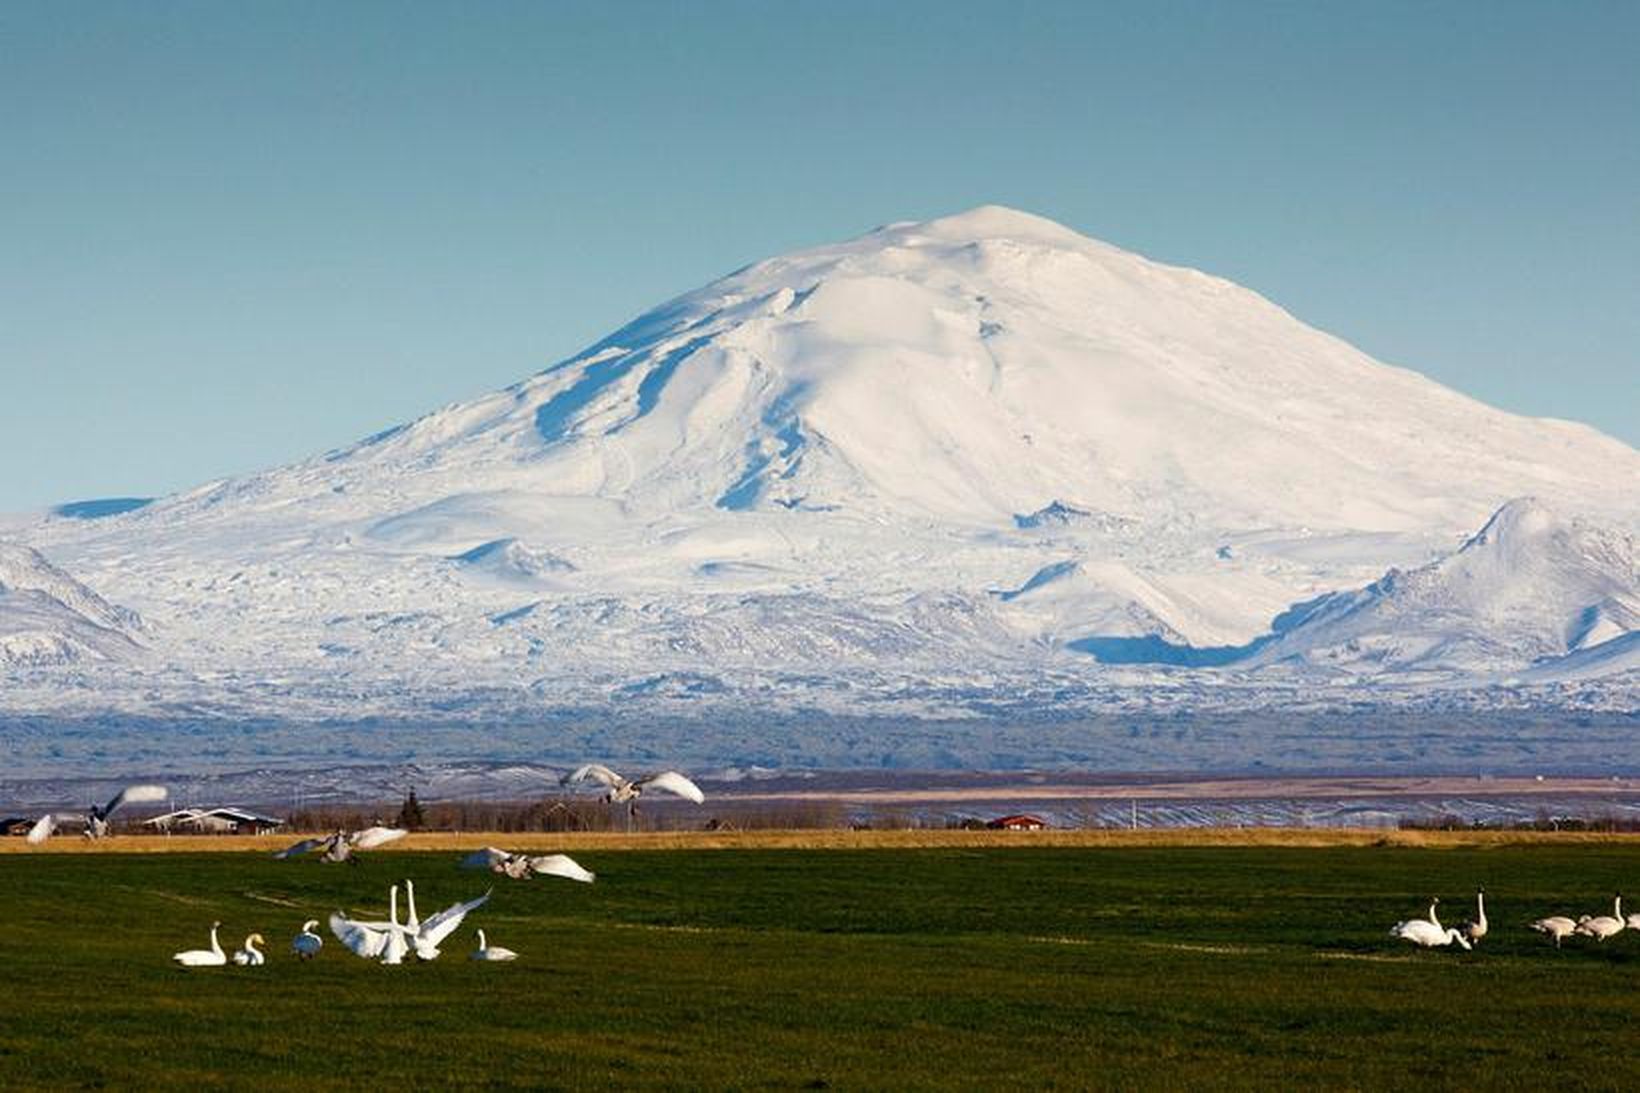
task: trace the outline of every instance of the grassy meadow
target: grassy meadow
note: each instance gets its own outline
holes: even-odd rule
[[[456,870],[454,852],[373,852],[356,868],[238,853],[0,854],[0,1089],[197,1086],[248,1089],[639,1086],[768,1088],[1289,1087],[1640,1088],[1640,932],[1555,949],[1523,924],[1545,913],[1607,913],[1612,891],[1632,888],[1640,911],[1640,842],[1453,847],[1001,847],[827,850],[575,850],[598,884],[512,880]],[[388,885],[412,877],[421,914],[496,887],[433,965],[385,967],[353,957],[330,938],[319,960],[302,965],[286,949],[302,920],[338,908],[384,918]],[[1452,924],[1471,912],[1474,885],[1487,885],[1492,932],[1476,952],[1418,950],[1384,936],[1392,921],[1420,914],[1434,892]],[[215,917],[230,950],[252,929],[267,935],[273,955],[265,968],[177,969],[170,953],[203,946]],[[522,956],[515,964],[479,965],[466,959],[477,925]]]

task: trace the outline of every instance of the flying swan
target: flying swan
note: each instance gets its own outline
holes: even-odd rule
[[[375,826],[350,833],[338,830],[330,836],[305,839],[274,853],[273,857],[278,860],[287,860],[321,849],[325,850],[320,860],[331,863],[354,861],[354,851],[376,848],[397,840],[408,834],[406,829]]]
[[[537,875],[548,875],[585,883],[593,883],[595,874],[585,869],[566,854],[558,854],[535,856],[504,851],[493,847],[487,847],[469,854],[460,861],[459,867],[466,869],[482,869],[517,879],[530,879]]]
[[[592,779],[607,788],[601,799],[610,803],[628,803],[628,824],[637,812],[637,799],[647,790],[665,791],[698,804],[705,802],[704,794],[694,782],[677,771],[666,771],[629,780],[604,765],[593,763],[582,766],[560,779],[560,785],[568,786]]]
[[[87,813],[49,813],[41,817],[31,828],[26,837],[27,844],[36,845],[42,843],[54,833],[59,822],[64,821],[85,823],[85,838],[100,839],[110,834],[109,818],[119,809],[128,804],[161,801],[168,799],[168,790],[163,785],[139,784],[126,787],[104,806],[92,806]]]

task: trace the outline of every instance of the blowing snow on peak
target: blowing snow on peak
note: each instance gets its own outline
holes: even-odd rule
[[[312,710],[335,714],[335,687],[386,716],[415,707],[428,692],[502,692],[520,708],[653,702],[774,702],[844,713],[969,717],[1023,681],[1057,680],[1073,705],[1147,678],[1210,669],[1242,681],[1317,668],[1317,656],[1274,655],[1293,632],[1249,660],[1219,653],[1254,642],[1290,609],[1376,581],[1388,568],[1438,573],[1450,597],[1481,567],[1508,587],[1528,571],[1554,601],[1554,618],[1495,630],[1492,640],[1443,642],[1439,611],[1414,654],[1327,658],[1328,680],[1416,667],[1420,679],[1485,680],[1549,654],[1586,649],[1633,629],[1633,566],[1599,570],[1612,584],[1581,639],[1555,647],[1537,639],[1564,622],[1557,576],[1587,544],[1535,505],[1509,504],[1465,547],[1465,537],[1510,498],[1530,496],[1585,528],[1634,526],[1640,453],[1585,426],[1500,412],[1308,327],[1256,293],[1194,270],[1162,265],[1024,212],[987,206],[937,220],[889,224],[856,239],[761,261],[649,311],[586,350],[519,383],[298,464],[207,486],[92,522],[48,516],[18,532],[150,620],[168,664],[165,686],[193,696],[201,678],[278,676],[312,692]],[[1110,667],[1087,649],[1193,649],[1167,665]],[[1503,561],[1483,561],[1482,544],[1530,542]],[[93,704],[120,690],[93,681]]]

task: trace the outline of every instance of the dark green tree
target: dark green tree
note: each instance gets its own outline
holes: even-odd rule
[[[409,790],[396,820],[396,826],[402,828],[413,831],[422,829],[425,825],[425,818],[413,787]]]

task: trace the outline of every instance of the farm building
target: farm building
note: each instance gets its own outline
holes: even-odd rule
[[[261,834],[274,831],[284,826],[284,820],[236,807],[221,807],[212,809],[193,808],[180,810],[145,821],[145,825],[167,833],[172,832],[219,834]]]
[[[142,821],[141,827],[150,828],[156,831],[168,833],[185,823],[195,820],[205,811],[194,807],[174,811]]]
[[[986,826],[991,829],[1002,830],[1042,830],[1049,826],[1042,818],[1029,814],[1013,814],[988,821]]]

